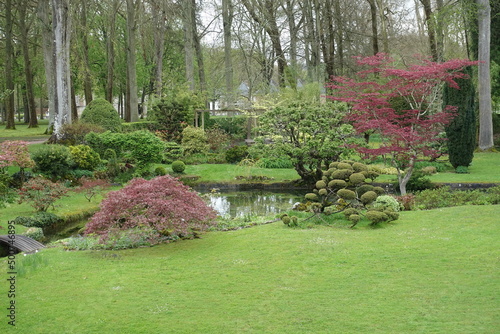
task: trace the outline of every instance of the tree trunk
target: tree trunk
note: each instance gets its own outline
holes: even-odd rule
[[[196,0],[192,0],[191,13],[191,23],[193,24],[192,28],[194,48],[196,53],[196,57],[198,68],[198,73],[201,93],[206,91],[206,82],[204,62],[203,54],[199,35],[197,30],[196,17]]]
[[[113,0],[110,12],[108,17],[109,19],[109,25],[108,32],[106,36],[107,70],[107,75],[105,91],[105,97],[108,102],[113,103],[114,72],[115,54],[115,49],[114,47],[116,31],[116,17],[120,4],[118,0]]]
[[[56,83],[55,96],[54,96],[56,107],[54,118],[54,130],[55,138],[59,140],[61,127],[65,124],[71,124],[71,90],[70,67],[70,42],[71,30],[69,10],[69,0],[52,0],[53,15],[52,19],[54,35],[54,47]]]
[[[425,17],[425,18],[427,25],[429,43],[432,60],[437,63],[439,57],[438,56],[438,55],[435,32],[435,26],[433,22],[433,16],[431,4],[430,0],[420,0],[420,1],[424,7]]]
[[[20,37],[22,46],[24,63],[24,68],[26,84],[26,103],[25,109],[29,116],[29,128],[34,128],[38,127],[33,84],[33,77],[30,57],[29,52],[29,44],[28,37],[29,29],[26,24],[26,14],[28,5],[25,1],[20,7],[19,13],[20,13],[19,27],[20,31]]]
[[[493,148],[493,129],[492,116],[491,93],[490,62],[490,14],[491,10],[489,0],[477,0],[478,6],[478,19],[479,37],[478,41],[479,45],[478,55],[479,65],[479,78],[478,82],[479,98],[479,148],[482,150],[488,150]]]
[[[378,14],[377,7],[375,1],[376,0],[367,0],[370,6],[371,19],[372,35],[372,46],[373,54],[375,55],[379,53],[378,34],[378,29],[377,20]]]
[[[186,80],[189,85],[190,90],[195,91],[194,69],[194,55],[195,51],[194,46],[193,29],[193,25],[191,12],[195,9],[192,8],[193,3],[189,0],[183,1],[184,9],[184,14],[183,12],[184,20],[184,29],[185,41],[184,48],[185,58],[186,76]]]
[[[232,0],[222,0],[223,33],[224,37],[224,59],[225,69],[224,73],[225,77],[226,95],[226,100],[231,106],[234,100],[233,95],[234,91],[233,82],[233,75],[232,52],[232,35],[231,30],[233,18],[233,7]]]
[[[50,15],[48,10],[51,8],[50,0],[40,0],[39,2],[37,11],[41,24],[42,46],[44,58],[44,65],[46,82],[49,114],[48,118],[49,122],[47,133],[51,134],[53,130],[56,108],[56,83],[54,45],[54,37]]]
[[[127,92],[126,96],[127,100],[125,114],[125,122],[138,122],[138,92],[136,68],[136,40],[137,20],[136,18],[138,3],[133,0],[127,0],[127,14],[126,23],[127,43],[126,47],[127,63]]]
[[[88,35],[87,28],[87,14],[86,16],[87,8],[86,10],[87,5],[86,0],[82,0],[81,9],[81,27],[82,35],[81,33],[82,43],[82,53],[84,69],[84,90],[85,102],[87,106],[91,102],[93,98],[92,93],[92,82],[90,66],[89,61],[89,57],[88,52],[89,48],[87,36]]]
[[[5,5],[5,20],[6,24],[5,31],[5,50],[6,54],[5,63],[5,75],[7,95],[5,99],[6,117],[6,129],[15,129],[15,121],[14,98],[14,92],[13,67],[13,53],[12,32],[13,28],[12,15],[12,0],[6,0]]]
[[[166,24],[166,10],[163,2],[155,8],[154,18],[156,23],[154,35],[155,43],[155,68],[154,89],[153,87],[154,92],[157,97],[161,97],[163,88],[163,59],[165,42]]]

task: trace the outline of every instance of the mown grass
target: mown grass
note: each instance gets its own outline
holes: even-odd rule
[[[42,140],[46,140],[51,136],[46,134],[45,134],[48,124],[48,120],[40,120],[38,128],[28,128],[28,125],[24,123],[16,123],[16,129],[14,130],[8,129],[10,130],[5,129],[5,125],[0,123],[0,142],[6,140],[22,140],[27,141]]]
[[[469,206],[419,212],[403,212],[399,222],[378,229],[360,228],[355,230],[323,227],[312,229],[290,229],[279,223],[230,232],[211,232],[198,239],[133,250],[67,252],[60,248],[47,249],[38,254],[40,265],[17,279],[16,288],[17,325],[14,332],[25,333],[333,333],[497,333],[500,328],[498,292],[500,288],[498,260],[500,254],[497,244],[500,233],[497,217],[500,211],[498,206]],[[0,326],[2,333],[9,329],[4,318]],[[1,289],[5,292],[7,282],[2,278]]]

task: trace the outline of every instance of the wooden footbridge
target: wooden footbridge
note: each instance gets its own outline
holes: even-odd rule
[[[0,235],[0,246],[1,248],[0,253],[8,254],[13,252],[8,250],[12,249],[10,248],[14,249],[14,253],[22,252],[27,253],[32,253],[40,249],[45,247],[43,244],[29,237],[21,235],[15,234],[9,235]]]

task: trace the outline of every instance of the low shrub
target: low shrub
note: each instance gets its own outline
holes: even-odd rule
[[[43,212],[38,212],[34,215],[29,217],[27,216],[18,216],[13,220],[15,224],[20,225],[27,227],[32,227],[45,228],[49,226],[56,225],[62,222],[62,218],[53,213]]]
[[[69,147],[71,155],[71,158],[79,169],[92,171],[96,169],[99,164],[101,163],[101,159],[98,153],[93,150],[90,146],[86,145],[78,145],[76,146],[71,146]]]
[[[393,197],[388,195],[381,195],[383,196],[378,196],[373,204],[373,207],[379,210],[390,210],[396,212],[400,211],[400,205],[397,200]]]
[[[179,160],[177,160],[172,163],[171,167],[174,173],[181,174],[184,172],[186,167],[184,162]]]
[[[244,159],[248,157],[248,148],[245,144],[240,146],[234,146],[227,150],[225,154],[226,161],[229,163],[238,163]]]
[[[90,124],[96,125],[113,132],[117,132],[121,131],[121,121],[120,117],[118,113],[114,108],[112,104],[106,100],[102,98],[98,98],[91,101],[84,109],[80,118],[80,122]]]
[[[41,241],[45,238],[44,237],[43,229],[38,227],[31,227],[26,230],[26,231],[22,233],[23,235],[33,239],[37,241]]]
[[[185,154],[194,154],[198,153],[203,154],[208,153],[209,147],[207,136],[204,130],[205,129],[188,126],[182,132],[182,147]]]
[[[39,177],[31,179],[22,186],[19,191],[19,203],[27,202],[37,211],[46,211],[50,206],[54,207],[54,203],[59,199],[66,195],[68,189],[63,185],[59,183],[51,182],[52,181]]]
[[[99,125],[81,122],[75,122],[70,124],[66,123],[61,127],[60,134],[61,139],[59,141],[60,144],[69,145],[74,145],[85,144],[85,136],[89,133],[93,132],[97,133],[101,133],[106,131],[103,127],[99,126]]]
[[[166,168],[162,166],[159,166],[155,168],[154,173],[157,176],[162,176],[167,174],[167,172]]]
[[[128,230],[134,228],[151,229],[159,235],[171,238],[192,236],[214,224],[216,213],[203,200],[199,195],[173,177],[168,175],[157,177],[149,181],[142,179],[134,179],[120,190],[108,193],[107,198],[102,201],[100,210],[92,217],[85,230],[86,235],[95,233],[101,237],[101,243],[105,243],[118,230]]]
[[[283,168],[294,168],[294,164],[293,163],[289,157],[283,156],[285,157],[280,157],[262,158],[257,161],[256,166],[262,168],[278,169]]]
[[[500,204],[500,186],[487,189],[488,190],[461,190],[453,191],[450,187],[446,186],[441,188],[425,190],[415,194],[415,207],[419,209],[431,209],[464,205],[477,205]]]
[[[62,178],[67,172],[74,167],[74,163],[71,157],[71,153],[69,148],[65,146],[57,144],[52,144],[50,145],[43,145],[31,154],[31,156],[36,165],[36,170],[54,179]]]
[[[166,142],[165,145],[164,159],[164,163],[169,164],[176,160],[177,160],[182,157],[184,152],[182,146],[179,144],[175,142]]]

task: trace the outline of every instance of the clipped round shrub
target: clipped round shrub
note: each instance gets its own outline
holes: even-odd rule
[[[85,123],[92,124],[100,126],[105,129],[113,132],[117,132],[121,131],[121,120],[119,115],[111,103],[106,100],[102,98],[98,98],[91,101],[86,107],[83,111],[80,118],[80,122]]]
[[[370,221],[371,221],[373,225],[375,225],[379,223],[384,222],[389,220],[389,217],[383,212],[372,210],[373,211],[368,211],[366,214],[366,218]]]
[[[288,215],[284,215],[286,216],[281,217],[282,222],[286,225],[289,225],[291,221],[291,219]]]
[[[335,170],[331,175],[331,178],[334,179],[344,180],[348,180],[351,174],[353,174],[353,171],[350,169],[337,169],[339,170]]]
[[[340,162],[339,164],[338,162],[337,168],[340,169],[352,169],[352,165],[346,162]]]
[[[352,166],[353,170],[358,173],[360,172],[367,171],[369,170],[368,166],[365,165],[365,164],[357,162],[356,162],[352,164]]]
[[[317,181],[316,184],[316,188],[319,189],[323,189],[327,187],[327,185],[325,181],[323,180],[319,180],[321,181]]]
[[[44,237],[43,229],[38,227],[31,227],[29,228],[22,234],[37,241],[42,241]]]
[[[69,148],[65,146],[58,144],[42,145],[37,151],[33,152],[31,156],[36,165],[36,170],[42,173],[55,177],[59,177],[64,175],[73,167],[74,163],[71,157],[71,153]]]
[[[343,180],[338,180],[337,179],[330,181],[328,184],[328,188],[333,189],[331,190],[336,190],[341,189],[347,187],[347,182]]]
[[[205,132],[203,128],[199,128],[188,126],[182,132],[182,148],[186,154],[193,154],[197,153],[206,154],[209,150],[209,146],[207,137]]]
[[[362,185],[356,188],[356,191],[359,197],[360,197],[365,193],[368,191],[374,191],[374,186],[367,184],[363,185]]]
[[[337,191],[337,195],[341,198],[345,200],[353,200],[356,198],[356,194],[354,191],[347,189],[341,189]]]
[[[360,198],[361,202],[366,205],[376,200],[377,196],[378,196],[376,192],[372,191],[366,191]]]
[[[162,166],[159,166],[155,168],[154,173],[157,176],[162,176],[167,174],[167,172],[166,168]]]
[[[322,190],[321,188],[318,192],[318,193],[320,196],[324,196],[328,195],[328,190],[324,188]]]
[[[379,186],[375,187],[374,186],[373,191],[375,191],[378,195],[382,195],[386,193],[385,189]]]
[[[181,174],[185,171],[186,166],[184,162],[179,160],[175,161],[174,161],[171,166],[174,173]]]
[[[337,169],[338,167],[339,162],[332,162],[328,167],[331,169]]]
[[[99,154],[93,150],[90,146],[86,145],[78,145],[76,146],[71,146],[69,147],[71,154],[72,160],[76,163],[77,168],[92,171],[96,169],[100,165],[101,161]]]
[[[358,184],[363,183],[365,179],[365,175],[362,173],[354,173],[349,176],[349,178],[350,182],[354,184]]]
[[[396,212],[400,211],[400,205],[398,201],[393,197],[388,195],[383,195],[377,197],[373,204],[373,207],[377,209],[386,210],[390,210],[394,212]]]
[[[248,156],[248,148],[245,144],[240,146],[235,146],[228,149],[225,153],[225,157],[227,162],[230,163],[238,163],[243,160]]]
[[[85,231],[86,235],[94,233],[100,236],[103,243],[115,231],[123,231],[134,228],[145,229],[152,229],[157,237],[168,236],[171,240],[175,237],[188,237],[200,231],[204,231],[215,224],[216,214],[214,210],[208,206],[200,196],[178,180],[168,175],[157,177],[148,181],[140,178],[131,180],[124,188],[117,191],[110,192],[101,203],[100,210],[94,215],[86,226]]]
[[[358,214],[358,210],[357,210],[354,208],[348,208],[344,210],[343,213],[346,218],[349,218],[351,215]]]
[[[356,214],[351,214],[348,218],[348,220],[352,222],[353,224],[357,224],[360,221],[361,217],[360,215]]]
[[[309,201],[317,201],[318,199],[318,198],[317,194],[313,193],[308,193],[305,195],[305,199]]]
[[[389,221],[393,221],[398,219],[399,217],[399,212],[397,212],[390,210],[384,210],[383,213],[384,213],[388,216],[389,220]]]

